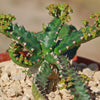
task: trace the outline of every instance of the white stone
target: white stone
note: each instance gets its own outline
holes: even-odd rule
[[[54,99],[55,100],[61,100],[61,96],[60,95],[56,95]]]
[[[56,90],[55,93],[55,95],[58,95],[60,93],[59,90]]]
[[[14,99],[16,100],[22,100],[23,96],[19,96]]]
[[[61,88],[60,93],[65,94],[67,93],[67,90],[66,89],[62,89]]]
[[[93,77],[96,82],[100,84],[99,81],[100,83],[100,71],[98,71],[94,73]]]
[[[3,93],[2,94],[0,98],[0,100],[9,100],[7,96]]]
[[[23,86],[24,93],[25,97],[27,94],[27,98],[28,97],[32,96],[32,89],[33,88],[29,87],[24,88]]]
[[[86,69],[83,69],[82,73],[86,75],[90,78],[94,75],[94,71],[93,71],[88,68],[84,68]]]
[[[30,100],[30,98],[26,96],[23,96],[22,100]]]
[[[15,96],[16,95],[15,90],[16,89],[11,88],[7,90],[6,94],[8,97]]]
[[[62,100],[72,100],[71,95],[68,97],[65,95],[63,95],[62,98]]]
[[[53,100],[55,99],[49,96],[48,97],[49,100]]]
[[[16,81],[10,85],[9,88],[10,89],[14,90],[12,91],[16,93],[21,93],[22,89],[20,84],[19,81]]]
[[[54,92],[50,92],[49,96],[54,98],[55,97],[55,93]]]
[[[94,81],[89,81],[88,86],[96,86],[96,82]]]
[[[28,79],[26,79],[26,83],[28,86],[32,86],[32,82]]]
[[[1,77],[1,81],[2,79],[3,81],[8,82],[9,80],[8,74],[7,73],[3,73]]]
[[[100,88],[92,86],[90,89],[94,92],[100,92]]]
[[[21,83],[20,85],[23,87],[26,87],[26,82],[24,80],[20,80],[20,84]]]

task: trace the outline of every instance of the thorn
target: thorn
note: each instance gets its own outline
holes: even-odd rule
[[[18,41],[15,42],[18,43]]]
[[[55,33],[58,34],[58,32]]]
[[[96,32],[98,31],[94,30],[92,31]]]
[[[16,55],[18,54],[13,54],[14,57],[18,56]]]
[[[80,38],[82,41],[84,37],[80,37]]]
[[[87,94],[89,91],[87,88],[86,90]]]
[[[38,62],[41,60],[37,59]]]
[[[17,37],[18,41],[21,37]]]
[[[16,60],[18,61],[19,59],[17,56]]]
[[[53,52],[52,52],[49,54],[53,55]]]
[[[73,98],[76,96],[72,95],[72,99]]]
[[[31,50],[32,51],[34,51],[33,47]]]
[[[67,50],[69,47],[70,46],[66,46]]]
[[[57,61],[56,64],[59,64],[61,62]]]
[[[41,57],[44,58],[44,56]]]
[[[45,54],[48,55],[48,52]]]
[[[61,64],[60,66],[61,70],[63,67]]]
[[[35,64],[35,61],[33,61],[33,64]]]
[[[61,29],[60,25],[58,28]]]
[[[91,35],[89,32],[88,36],[90,37]]]
[[[54,58],[55,60],[57,57],[57,55],[55,55]]]
[[[58,77],[62,78],[62,75],[61,75]]]
[[[14,32],[10,32],[10,35],[14,34],[12,33]]]
[[[24,47],[26,44],[27,43],[24,43]]]
[[[52,50],[52,48],[49,49]]]
[[[70,91],[72,90],[67,90],[68,93],[72,92]]]
[[[64,23],[61,23],[61,25],[64,25]]]
[[[63,72],[61,71],[63,70],[59,70],[59,73]]]
[[[77,41],[73,41],[73,44],[77,43],[75,42]]]
[[[10,49],[14,49],[13,48],[10,44],[9,47]]]
[[[53,66],[49,66],[51,67],[52,70],[53,68]]]
[[[59,50],[59,53],[61,53],[61,50]]]

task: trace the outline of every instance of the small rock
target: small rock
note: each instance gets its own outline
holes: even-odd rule
[[[60,95],[56,95],[54,99],[55,100],[61,100],[61,96]]]
[[[59,91],[63,94],[69,93],[70,95],[70,90],[63,89]]]
[[[67,95],[63,95],[62,99],[63,97],[63,100],[68,100],[66,96]]]
[[[63,89],[61,90],[60,91],[61,95],[62,93],[62,100],[72,100],[69,98],[72,98],[70,92],[70,90]]]
[[[82,73],[86,75],[90,78],[92,78],[93,74],[94,76],[94,71],[90,70],[92,69],[86,68],[84,69],[83,69]]]
[[[88,86],[96,86],[97,83],[94,81],[89,81]]]
[[[53,100],[55,99],[49,96],[48,97],[49,100]]]
[[[94,64],[91,64],[87,67],[89,68],[93,71],[97,71],[99,68],[97,64],[93,63]]]
[[[58,95],[59,94],[59,90],[56,90],[55,93],[55,95]]]
[[[32,86],[32,82],[28,79],[26,79],[26,83],[28,86]]]
[[[54,98],[55,97],[55,93],[53,92],[52,91],[49,95],[49,96]]]
[[[17,81],[13,82],[9,87],[8,94],[10,96],[12,96],[12,94],[14,95],[15,93],[15,96],[18,92],[20,94],[22,91],[21,85],[20,85],[19,81]],[[11,93],[11,92],[12,92],[13,93]]]
[[[23,80],[19,80],[21,84],[19,84],[23,87],[26,87],[26,82]]]
[[[97,87],[92,86],[90,89],[94,92],[100,92],[100,89]]]
[[[23,86],[24,95],[28,97],[32,96],[32,88],[28,87],[24,88]]]
[[[9,100],[7,96],[3,93],[1,95],[0,93],[1,97],[0,95],[0,100]]]
[[[99,83],[98,88],[100,88],[100,84]]]
[[[26,96],[23,96],[22,100],[30,100],[30,98]]]
[[[100,84],[99,81],[100,83],[100,71],[98,71],[94,73],[93,77],[95,81],[99,84]]]
[[[19,96],[15,98],[17,99],[15,100],[22,100],[23,96]]]
[[[8,82],[9,80],[8,74],[7,73],[3,73],[1,77],[1,81],[2,79],[3,81]]]
[[[9,97],[17,95],[16,94],[14,89],[12,88],[11,88],[7,90],[6,95]]]

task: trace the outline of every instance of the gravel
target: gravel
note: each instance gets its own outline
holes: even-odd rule
[[[23,70],[27,70],[25,71],[31,70],[28,68],[24,68],[17,65],[10,60],[11,61],[8,61],[0,63],[0,100],[34,100],[33,96],[32,95],[32,83],[34,79],[34,77],[37,71],[36,67],[34,72],[33,70],[33,72],[32,77],[29,77],[26,73],[22,73]],[[74,61],[74,65],[78,65],[77,69],[79,74],[83,74],[87,75],[90,79],[88,83],[89,88],[90,86],[91,92],[95,94],[95,99],[93,100],[100,100],[100,71],[98,69],[98,65],[96,64],[92,64],[88,65],[88,66],[82,63],[78,64],[75,62]],[[54,92],[52,92],[49,94],[48,95],[49,100],[72,100],[73,96],[74,95],[70,95],[70,91],[66,90],[67,89],[63,89],[61,90],[58,89]]]

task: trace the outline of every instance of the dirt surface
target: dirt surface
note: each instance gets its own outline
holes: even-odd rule
[[[49,5],[47,4],[58,2],[66,2],[66,0],[0,0],[0,13],[6,13],[4,14],[11,13],[13,15],[15,15],[17,19],[16,19],[15,23],[18,23],[20,25],[24,25],[27,30],[34,31],[38,31],[42,30],[42,24],[44,23],[46,24],[52,20],[52,17],[49,16],[47,10],[45,10],[45,7]],[[100,6],[99,8],[100,2],[99,0],[81,0],[67,0],[67,4],[68,2],[74,10],[74,13],[72,15],[72,21],[70,23],[74,25],[79,29],[82,25],[81,22],[82,19],[88,19],[89,15],[94,12],[99,12],[100,10]],[[100,62],[100,55],[99,50],[100,52],[100,47],[99,42],[100,44],[100,38],[95,39],[87,43],[82,45],[78,51],[78,55],[92,59],[96,61]],[[4,36],[0,34],[0,53],[1,53],[6,51],[8,47],[11,42],[10,39],[9,39]]]

